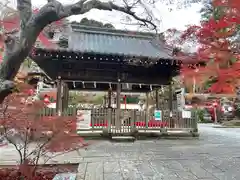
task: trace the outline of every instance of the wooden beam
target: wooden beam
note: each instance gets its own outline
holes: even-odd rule
[[[168,76],[171,74],[177,73],[178,69],[176,66],[169,64],[159,64],[148,67],[134,65],[118,63],[118,62],[114,63],[110,61],[102,62],[93,61],[89,60],[84,62],[79,61],[63,60],[56,60],[49,58],[48,58],[43,61],[44,60],[36,60],[37,64],[50,76],[54,76],[54,72],[56,78],[56,73],[61,72],[74,74],[79,76],[85,73],[93,71],[94,72],[98,72],[98,71],[102,73],[103,71],[107,72],[112,73],[119,71],[119,66],[121,66],[121,72],[134,75],[136,76],[140,74],[145,74],[149,76],[161,77]]]
[[[109,89],[109,83],[96,83],[96,87],[94,87],[94,83],[84,83],[84,88],[83,85],[81,82],[76,83],[70,82],[65,82],[67,83],[70,90],[88,91],[108,91]],[[142,85],[140,86],[137,84],[134,85],[133,84],[131,89],[122,89],[122,92],[137,92],[141,93],[148,92],[150,91],[162,87],[159,85],[152,85],[152,90],[150,86],[151,85]],[[112,91],[117,91],[117,85],[111,83],[111,87]]]
[[[148,67],[128,65],[115,62],[114,63],[109,61],[101,62],[90,60],[82,62],[81,61],[73,60],[69,61],[68,59],[56,60],[52,58],[47,58],[49,59],[36,61],[38,64],[46,73],[49,77],[50,76],[54,81],[59,74],[63,80],[68,80],[79,81],[77,80],[86,81],[97,81],[117,82],[118,74],[120,70],[122,75],[122,82],[128,83],[157,84],[165,85],[169,84],[170,75],[171,77],[179,73],[176,67],[169,64],[159,64]],[[121,65],[121,71],[119,68]]]
[[[117,83],[117,72],[112,73],[106,70],[107,71],[99,72],[79,72],[78,74],[74,74],[70,72],[62,72],[61,75],[62,79],[69,81],[85,81],[100,82],[104,82],[102,81],[108,82]],[[143,74],[138,76],[133,76],[135,75],[127,74],[129,75],[125,75],[125,80],[124,78],[123,83],[130,83],[147,84],[151,85],[152,84],[166,85],[169,83],[168,79],[170,78],[168,77],[158,77],[160,76],[154,77],[147,74]]]

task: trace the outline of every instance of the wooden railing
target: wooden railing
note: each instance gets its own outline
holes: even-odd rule
[[[89,126],[89,130],[100,130],[107,129],[112,132],[115,129],[123,128],[126,129],[131,130],[131,128],[135,128],[138,130],[156,130],[167,129],[172,130],[185,129],[197,131],[197,120],[194,112],[190,118],[182,118],[182,113],[176,110],[172,112],[172,117],[170,117],[170,110],[162,110],[162,120],[158,121],[154,120],[153,114],[149,114],[144,111],[132,110],[120,110],[120,119],[118,123],[116,116],[117,109],[100,108],[101,109],[85,109],[69,108],[61,114],[64,116],[77,116],[77,111],[79,110],[83,112],[83,114],[85,110],[90,111],[91,117],[88,118],[90,119]],[[55,109],[48,108],[44,108],[41,112],[41,116],[53,116],[57,114]],[[81,131],[82,129],[81,125],[78,125],[78,130]],[[83,129],[86,130],[86,128]]]

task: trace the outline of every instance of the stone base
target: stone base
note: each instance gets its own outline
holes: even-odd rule
[[[148,131],[142,130],[133,129],[132,128],[130,132],[120,132],[122,131],[116,132],[118,131],[110,133],[109,133],[107,128],[100,131],[98,133],[94,132],[83,133],[79,133],[79,135],[87,139],[97,138],[108,139],[112,140],[113,139],[116,137],[118,139],[124,139],[125,136],[127,140],[129,137],[134,138],[134,140],[140,139],[151,138],[171,138],[169,139],[175,138],[194,137],[199,137],[199,134],[197,130],[189,131],[167,131],[167,129],[157,130],[146,130]]]
[[[135,137],[131,136],[112,136],[111,139],[112,141],[119,142],[127,142],[125,141],[129,142],[133,142],[137,139]]]

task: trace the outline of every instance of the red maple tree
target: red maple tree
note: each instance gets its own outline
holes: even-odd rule
[[[218,9],[217,14],[213,14],[208,21],[202,22],[200,26],[189,26],[187,30],[182,34],[181,38],[182,42],[191,39],[197,40],[199,47],[197,52],[190,55],[186,53],[178,53],[177,56],[182,61],[190,60],[193,64],[192,66],[188,66],[182,65],[181,75],[185,84],[193,84],[193,77],[199,84],[204,85],[204,82],[211,80],[214,81],[206,91],[213,93],[236,93],[236,89],[240,82],[239,80],[240,74],[240,58],[239,54],[238,47],[236,48],[237,43],[232,40],[232,37],[239,31],[240,17],[240,1],[236,0],[213,0],[214,9]],[[204,66],[200,66],[199,62],[204,63]]]
[[[76,131],[76,116],[42,116],[40,110],[45,107],[44,103],[41,101],[34,101],[29,94],[29,89],[33,89],[30,85],[23,83],[17,84],[17,92],[13,93],[6,98],[1,106],[0,113],[1,136],[6,139],[9,143],[13,145],[18,153],[19,157],[19,165],[18,170],[22,176],[26,177],[26,179],[32,180],[36,175],[39,163],[44,164],[56,156],[64,154],[68,152],[77,150],[82,147],[86,146],[82,138],[78,137]]]

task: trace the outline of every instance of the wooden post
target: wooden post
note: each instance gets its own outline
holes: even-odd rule
[[[121,104],[120,100],[121,94],[121,83],[120,81],[122,80],[118,79],[117,87],[117,91],[116,94],[117,92],[116,101],[116,109],[117,107],[116,112],[116,129],[120,129],[121,127],[121,123],[120,120],[121,122],[120,114],[121,116],[120,110],[121,112]]]
[[[112,106],[112,101],[111,103],[112,99],[112,88],[109,88],[108,91],[108,108],[111,108]]]
[[[108,133],[111,133],[112,121],[112,108],[108,108],[107,110],[107,114],[108,128],[107,126]]]
[[[172,103],[173,99],[172,88],[172,82],[170,82],[169,87],[169,109],[171,113],[173,109],[173,101]]]
[[[107,96],[105,94],[104,96],[103,105],[105,109],[107,106]]]
[[[149,115],[149,94],[147,91],[146,96],[146,114],[145,112],[146,116],[145,119],[146,127],[148,127]]]
[[[57,115],[60,116],[62,115],[63,106],[62,97],[63,86],[62,85],[63,83],[60,76],[59,76],[57,80],[57,96],[56,109]]]
[[[175,124],[174,126],[174,120],[172,116],[173,114],[173,105],[172,107],[173,103],[172,101],[173,101],[172,86],[172,81],[170,81],[169,88],[169,109],[170,115],[169,113],[170,119],[170,127],[173,128],[174,128]]]
[[[63,88],[63,93],[62,91],[63,97],[62,101],[63,105],[62,103],[63,109],[64,112],[68,107],[68,103],[69,93],[69,89],[67,84],[65,83],[62,84]]]
[[[66,86],[66,108],[68,108],[69,102],[69,88],[67,84]]]
[[[112,88],[109,88],[108,91],[108,97],[106,97],[106,101],[108,98],[108,104],[106,104],[106,105],[108,109],[107,113],[108,123],[108,133],[111,133],[112,131],[112,125],[116,124],[112,121],[112,111],[113,113],[112,108]]]
[[[156,109],[159,110],[159,92],[157,88],[155,91],[156,98],[155,96],[156,100]]]

